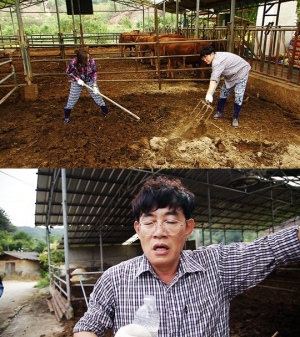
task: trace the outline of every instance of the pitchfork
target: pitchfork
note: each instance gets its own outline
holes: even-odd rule
[[[199,106],[200,110],[196,116],[197,119],[200,115],[200,117],[199,121],[203,120],[206,114],[207,116],[205,122],[208,120],[212,113],[214,109],[210,104],[210,103],[206,101],[203,99],[201,99],[191,113],[192,114],[193,114]],[[215,86],[211,94],[213,95],[219,83],[220,79],[220,77],[216,82]]]
[[[199,107],[200,111],[197,112],[196,118],[200,117],[200,121],[207,115],[205,122],[208,120],[212,113],[214,109],[209,103],[205,102],[205,100],[201,99],[197,104],[196,106],[191,113],[192,114],[195,112],[198,107]]]

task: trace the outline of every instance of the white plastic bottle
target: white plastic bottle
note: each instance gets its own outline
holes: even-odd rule
[[[144,298],[144,304],[140,307],[138,309],[135,313],[133,323],[141,325],[148,329],[150,332],[152,337],[157,337],[158,333],[160,318],[159,319],[159,314],[156,308],[156,304],[155,297],[151,295],[145,295]]]

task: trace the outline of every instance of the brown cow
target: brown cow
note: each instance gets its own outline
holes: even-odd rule
[[[124,57],[126,53],[126,49],[129,48],[129,56],[131,56],[131,52],[135,47],[134,41],[135,43],[136,41],[140,31],[138,30],[132,30],[134,31],[120,33],[119,38],[119,43],[122,43],[121,47],[120,45],[121,52],[121,56]],[[126,46],[125,43],[128,43]]]
[[[150,52],[150,48],[148,44],[145,43],[150,42],[152,41],[150,40],[154,38],[153,37],[152,35],[140,35],[142,36],[138,36],[136,42],[139,43],[139,42],[144,44],[137,44],[136,47],[136,57],[144,57],[147,52]],[[141,63],[143,63],[143,59],[141,59]]]
[[[185,41],[188,39],[181,36],[182,37],[172,37],[164,36],[159,39],[159,41],[158,50],[157,50],[156,46],[154,46],[155,48],[155,55],[158,53],[156,52],[159,51],[159,56],[165,56],[167,55],[166,51],[168,46],[172,44],[174,45],[178,45],[177,44],[176,42]],[[158,61],[155,57],[155,65],[157,71],[158,69]],[[167,43],[167,42],[171,42],[172,43]]]
[[[211,42],[204,41],[192,42],[192,41],[187,43],[173,44],[167,44],[165,50],[167,56],[174,56],[169,58],[168,65],[168,76],[174,77],[174,73],[173,69],[175,68],[178,59],[183,59],[183,64],[185,69],[185,64],[194,64],[198,63],[203,66],[200,62],[201,61],[199,55],[202,48],[207,45],[211,45]],[[205,77],[204,70],[202,72],[202,77]],[[176,55],[181,55],[177,59]],[[187,39],[190,41],[191,39]]]
[[[156,45],[154,42],[158,41],[156,35],[151,35],[149,36],[142,36],[137,38],[139,39],[135,42],[149,42],[149,44],[142,44],[137,46],[137,56],[144,56],[146,52],[149,52],[151,56],[155,56],[156,54]],[[158,38],[159,42],[162,38],[181,38],[185,37],[183,35],[175,34],[159,34]],[[162,48],[160,55],[164,55],[164,46],[163,46],[159,48],[161,49]],[[157,64],[153,61],[152,57],[150,61],[151,65]]]

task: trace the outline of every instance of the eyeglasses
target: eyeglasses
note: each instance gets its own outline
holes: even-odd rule
[[[176,235],[180,230],[181,226],[185,225],[184,224],[178,220],[166,220],[161,225],[166,233],[169,235]],[[140,231],[142,235],[148,236],[152,236],[156,230],[157,228],[157,222],[153,222],[148,221],[144,222],[139,222],[140,227]],[[187,221],[186,219],[185,222]]]

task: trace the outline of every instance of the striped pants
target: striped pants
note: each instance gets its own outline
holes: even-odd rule
[[[67,104],[65,107],[67,109],[73,109],[79,98],[81,94],[83,87],[76,82],[73,82],[72,80],[71,84],[70,91]],[[87,88],[86,88],[91,96],[98,106],[105,106],[105,103],[103,99],[100,94],[95,94],[91,89]],[[93,82],[90,82],[85,84],[89,85],[87,86],[93,87]]]
[[[248,73],[245,77],[238,82],[232,87],[228,89],[226,88],[225,83],[223,85],[220,92],[220,99],[224,98],[227,99],[227,98],[234,87],[235,99],[235,103],[241,106],[243,101],[243,99],[245,92],[248,79]]]

